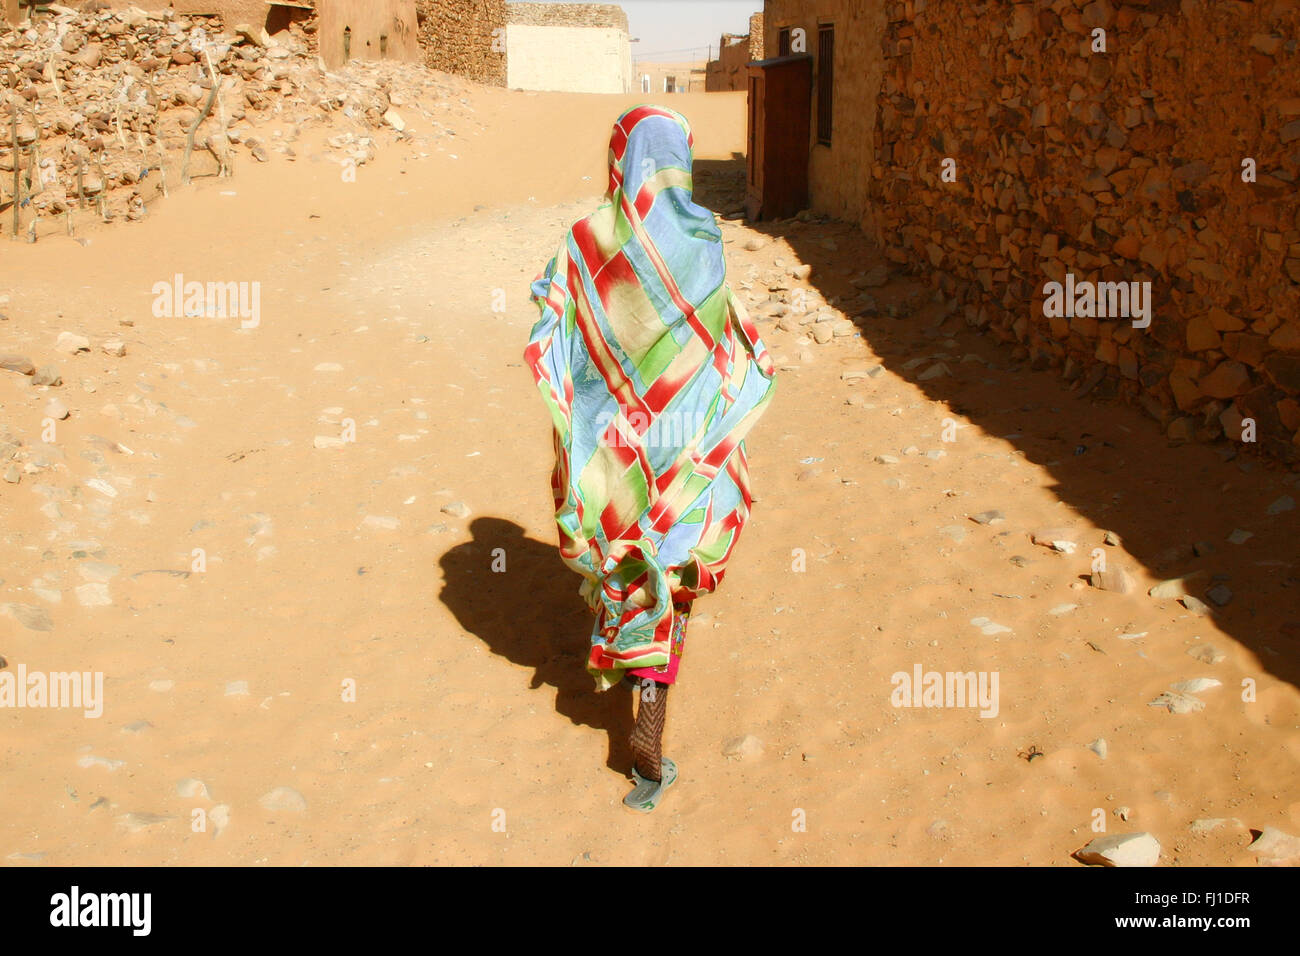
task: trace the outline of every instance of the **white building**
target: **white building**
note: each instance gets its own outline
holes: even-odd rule
[[[626,15],[619,6],[599,4],[527,2],[507,4],[507,84],[510,88],[545,91],[602,93],[627,93],[633,90],[632,58]]]

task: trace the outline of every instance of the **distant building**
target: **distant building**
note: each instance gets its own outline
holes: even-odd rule
[[[671,93],[704,92],[706,88],[706,61],[667,63],[640,61],[634,65],[635,74],[634,83],[636,93]]]
[[[764,58],[764,14],[760,12],[752,15],[750,19],[750,32],[745,35],[723,33],[720,40],[718,58],[709,62],[707,66],[706,87],[709,92],[746,90],[748,85],[747,64]]]
[[[626,13],[616,5],[569,3],[530,3],[506,4],[507,86],[527,90],[601,93],[627,93],[633,90],[631,50]]]

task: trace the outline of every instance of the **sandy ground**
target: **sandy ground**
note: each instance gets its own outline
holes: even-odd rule
[[[59,367],[65,385],[50,390],[0,371],[0,422],[51,464],[0,492],[0,650],[11,671],[103,671],[106,703],[98,720],[67,709],[0,710],[0,857],[8,865],[55,864],[816,863],[1069,865],[1103,819],[1107,833],[1150,832],[1162,843],[1161,865],[1254,865],[1251,829],[1300,830],[1300,717],[1295,512],[1266,513],[1295,480],[1202,447],[1171,448],[1140,413],[1095,405],[944,316],[916,280],[897,278],[875,294],[889,312],[857,320],[861,331],[821,346],[764,318],[759,325],[782,370],[776,399],[749,442],[757,503],[726,582],[693,619],[681,684],[671,693],[666,748],[683,772],[661,809],[645,818],[623,809],[632,703],[621,689],[597,696],[582,668],[589,619],[552,544],[548,419],[520,356],[535,314],[526,286],[603,189],[608,125],[633,98],[480,91],[454,147],[422,157],[395,145],[345,183],[329,162],[245,164],[233,180],[208,179],[153,206],[148,221],[2,247],[0,349]],[[761,301],[771,277],[808,262],[814,294],[845,296],[850,277],[878,261],[848,226],[725,224],[732,283]],[[672,96],[697,129],[701,198],[722,210],[735,205],[744,95]],[[203,316],[154,318],[152,286],[179,273],[194,281],[261,282],[261,325]],[[998,672],[998,710],[893,707],[891,674],[922,670]],[[1206,616],[1145,594],[1156,581],[1196,570],[1233,591],[1230,603]],[[1192,714],[1147,705],[1176,681],[1216,678]],[[1133,576],[1131,594],[1108,593],[1086,583],[1094,547]],[[39,441],[44,405],[56,393],[72,410],[51,444]],[[65,357],[52,348],[62,330],[89,336],[93,351]],[[1043,527],[1077,543],[1071,555],[1029,541]],[[112,337],[127,342],[124,358],[98,351]],[[353,421],[356,442],[319,448],[339,435]],[[741,754],[723,755],[744,734],[758,738]]]

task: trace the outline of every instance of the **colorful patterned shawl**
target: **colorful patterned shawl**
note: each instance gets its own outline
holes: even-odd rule
[[[616,683],[626,668],[666,665],[676,602],[687,602],[717,588],[752,503],[743,438],[763,411],[774,387],[773,363],[742,306],[726,285],[722,237],[712,212],[692,202],[692,136],[686,119],[672,110],[640,105],[618,119],[611,140],[607,199],[596,212],[575,224],[531,292],[542,313],[524,355],[553,418],[556,461],[552,479],[561,556],[585,580],[580,591],[596,614],[588,666],[601,691]]]

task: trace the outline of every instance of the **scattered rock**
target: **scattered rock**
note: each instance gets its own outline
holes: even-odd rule
[[[1188,583],[1204,575],[1204,572],[1196,572],[1183,577],[1169,579],[1162,581],[1150,588],[1148,592],[1149,596],[1159,599],[1173,599],[1180,598],[1188,594]]]
[[[946,376],[951,376],[951,371],[945,363],[941,362],[937,362],[916,377],[920,381],[928,381]]]
[[[1115,834],[1097,838],[1073,854],[1080,862],[1111,867],[1150,867],[1156,865],[1161,851],[1160,843],[1149,833],[1143,832],[1134,834]]]
[[[210,800],[210,793],[207,786],[203,781],[192,778],[189,778],[179,781],[176,788],[178,795],[184,798],[194,798]]]
[[[762,741],[757,737],[751,734],[735,737],[727,741],[724,745],[722,751],[723,756],[732,759],[756,758],[762,755],[764,749]]]
[[[213,824],[213,835],[216,836],[227,828],[230,822],[230,806],[222,804],[212,807],[208,814],[208,820]]]
[[[45,609],[41,607],[14,603],[0,605],[0,610],[4,611],[29,630],[47,632],[53,629],[52,623]]]
[[[1172,714],[1187,714],[1202,711],[1205,706],[1204,702],[1191,695],[1174,692],[1163,692],[1150,702],[1148,706],[1165,708]]]
[[[455,518],[464,519],[470,516],[471,510],[462,502],[456,501],[443,506],[440,511]]]
[[[1198,661],[1208,664],[1216,664],[1221,662],[1226,659],[1226,655],[1211,644],[1202,644],[1189,649],[1185,652]]]
[[[140,832],[166,823],[174,818],[170,816],[144,812],[131,812],[117,817],[118,825],[129,832],[134,833]]]
[[[88,338],[65,331],[59,334],[54,347],[58,351],[70,354],[90,350],[90,343]]]
[[[1106,570],[1092,572],[1090,576],[1090,584],[1097,589],[1123,594],[1131,592],[1133,585],[1133,580],[1125,569],[1117,567],[1111,567]]]
[[[1031,534],[1031,543],[1050,548],[1060,553],[1070,554],[1074,553],[1078,547],[1074,537],[1074,533],[1068,529],[1058,528],[1037,530]]]
[[[1223,584],[1218,584],[1208,590],[1207,595],[1211,602],[1217,606],[1222,607],[1230,603],[1233,597],[1233,593],[1227,585]]]
[[[36,370],[32,362],[24,356],[10,353],[0,353],[0,369],[24,375],[33,375]]]
[[[1266,515],[1273,516],[1293,510],[1295,507],[1295,501],[1290,495],[1284,495],[1271,503],[1266,509]]]
[[[984,635],[989,636],[1005,633],[1011,633],[1013,629],[996,623],[985,617],[981,616],[970,619],[970,624],[979,628]]]
[[[1213,678],[1196,678],[1174,683],[1170,688],[1176,692],[1186,694],[1193,694],[1222,686],[1221,682]]]
[[[383,114],[383,121],[399,133],[406,131],[406,122],[396,110],[391,108]]]
[[[1257,838],[1247,848],[1256,855],[1260,864],[1270,866],[1293,866],[1300,865],[1300,839],[1273,827],[1264,827]]]
[[[82,606],[91,607],[108,606],[113,603],[107,584],[100,582],[91,582],[77,587],[75,591],[76,599]]]
[[[1192,833],[1201,834],[1208,833],[1225,826],[1229,825],[1242,826],[1241,821],[1235,818],[1202,818],[1192,822],[1188,828]]]
[[[262,796],[258,802],[266,810],[277,811],[304,812],[307,808],[307,802],[301,793],[290,787],[277,787]]]

